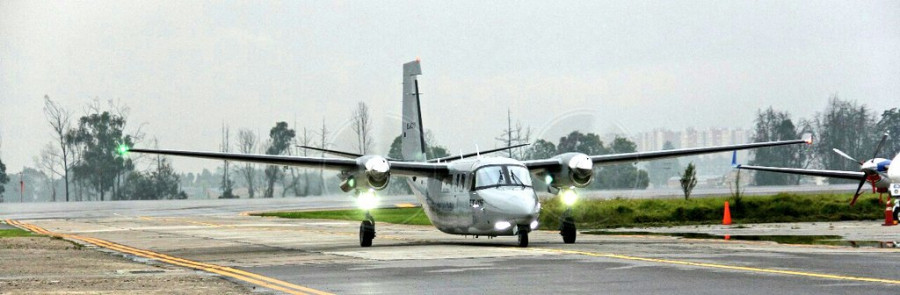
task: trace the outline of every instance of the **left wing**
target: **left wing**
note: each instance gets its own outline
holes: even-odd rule
[[[804,135],[804,139],[782,141],[760,142],[756,143],[710,147],[691,148],[657,151],[626,153],[588,156],[594,164],[605,165],[609,165],[652,160],[675,157],[738,150],[777,146],[804,143],[811,144],[811,139]],[[552,158],[550,159],[545,159],[524,161],[524,164],[531,170],[544,169],[551,168],[562,164],[560,159]]]
[[[355,159],[335,158],[326,158],[291,156],[277,155],[243,154],[212,152],[204,152],[169,150],[162,150],[140,149],[134,148],[127,151],[132,152],[200,158],[219,160],[237,161],[266,164],[292,166],[311,168],[321,168],[340,171],[347,171],[358,169],[359,164]],[[432,163],[388,161],[390,166],[390,172],[395,175],[432,177],[449,173],[448,165],[444,163]]]

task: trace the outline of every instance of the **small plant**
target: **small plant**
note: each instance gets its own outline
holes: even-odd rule
[[[733,184],[729,183],[729,189],[731,193],[732,202],[735,208],[740,209],[742,208],[742,202],[744,194],[744,190],[740,187],[741,175],[741,170],[738,169],[734,180]]]
[[[684,192],[685,200],[688,200],[692,191],[697,184],[696,171],[693,162],[689,163],[681,177],[680,181],[683,192]]]

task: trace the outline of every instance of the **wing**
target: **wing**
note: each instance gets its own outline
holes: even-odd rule
[[[652,160],[675,157],[730,151],[758,148],[804,143],[810,143],[809,139],[800,139],[796,140],[763,142],[745,144],[710,147],[691,148],[668,150],[644,152],[624,153],[617,154],[597,155],[590,156],[591,161],[595,164],[604,165],[609,165]],[[559,159],[552,158],[550,159],[530,160],[523,163],[531,170],[550,168],[562,164]]]
[[[845,179],[858,180],[862,180],[866,178],[865,173],[856,171],[825,170],[819,170],[795,168],[765,167],[761,166],[736,165],[735,167],[739,169],[763,171],[782,173],[805,175]]]
[[[350,171],[360,167],[355,159],[306,157],[277,155],[243,154],[212,152],[205,152],[170,150],[162,150],[140,149],[133,148],[129,152],[191,157],[218,160],[236,161],[266,164],[290,166],[309,168],[321,168],[340,171]],[[414,162],[403,162],[389,161],[390,165],[390,172],[395,175],[433,177],[450,173],[447,164]]]

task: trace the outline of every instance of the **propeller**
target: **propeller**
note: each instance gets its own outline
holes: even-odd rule
[[[836,153],[849,160],[859,164],[860,165],[862,165],[864,163],[848,155],[840,150],[836,148],[833,148],[833,151]]]
[[[871,160],[873,163],[876,156],[877,156],[884,144],[888,136],[888,133],[884,133],[879,143],[876,148]]]
[[[869,179],[867,177],[861,180],[855,193],[850,203],[850,207],[854,205],[861,193],[861,189],[865,183]],[[877,146],[871,160],[874,164],[874,160],[880,151],[888,136],[886,132],[882,137],[881,140]],[[833,149],[835,152],[844,157],[859,163],[861,165],[864,163],[852,158],[848,155],[837,149]],[[867,171],[862,171],[867,174]]]

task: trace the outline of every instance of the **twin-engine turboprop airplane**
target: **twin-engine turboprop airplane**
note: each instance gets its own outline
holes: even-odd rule
[[[340,171],[343,181],[340,186],[343,191],[355,193],[359,204],[367,213],[359,228],[360,246],[370,247],[375,234],[375,222],[369,211],[377,205],[375,192],[387,187],[391,175],[407,176],[406,181],[422,205],[427,216],[440,231],[451,234],[485,236],[518,236],[518,244],[523,247],[528,246],[528,233],[537,228],[541,206],[532,185],[532,175],[544,180],[557,191],[569,208],[561,220],[561,234],[565,243],[574,243],[576,238],[576,226],[570,213],[577,196],[574,189],[586,187],[593,179],[594,166],[625,163],[689,155],[803,143],[804,139],[712,147],[601,155],[588,155],[580,153],[565,153],[546,159],[522,161],[501,157],[486,157],[466,158],[467,155],[430,160],[425,157],[425,146],[417,78],[421,73],[420,62],[416,60],[403,65],[402,132],[402,159],[388,159],[379,155],[357,155],[350,153],[336,152],[347,158],[327,158],[166,150],[130,149],[135,152],[281,165],[322,168]]]
[[[884,158],[876,158],[889,135],[885,133],[876,148],[872,159],[864,161],[860,161],[850,156],[838,149],[834,148],[833,151],[843,157],[860,165],[859,171],[825,170],[756,166],[737,164],[733,157],[732,165],[736,168],[741,169],[783,173],[825,177],[855,180],[859,181],[858,187],[849,205],[853,206],[858,198],[861,194],[863,185],[867,182],[871,183],[873,193],[883,194],[889,191],[892,181],[888,174],[892,161]],[[898,154],[894,161],[900,158],[900,154]]]

